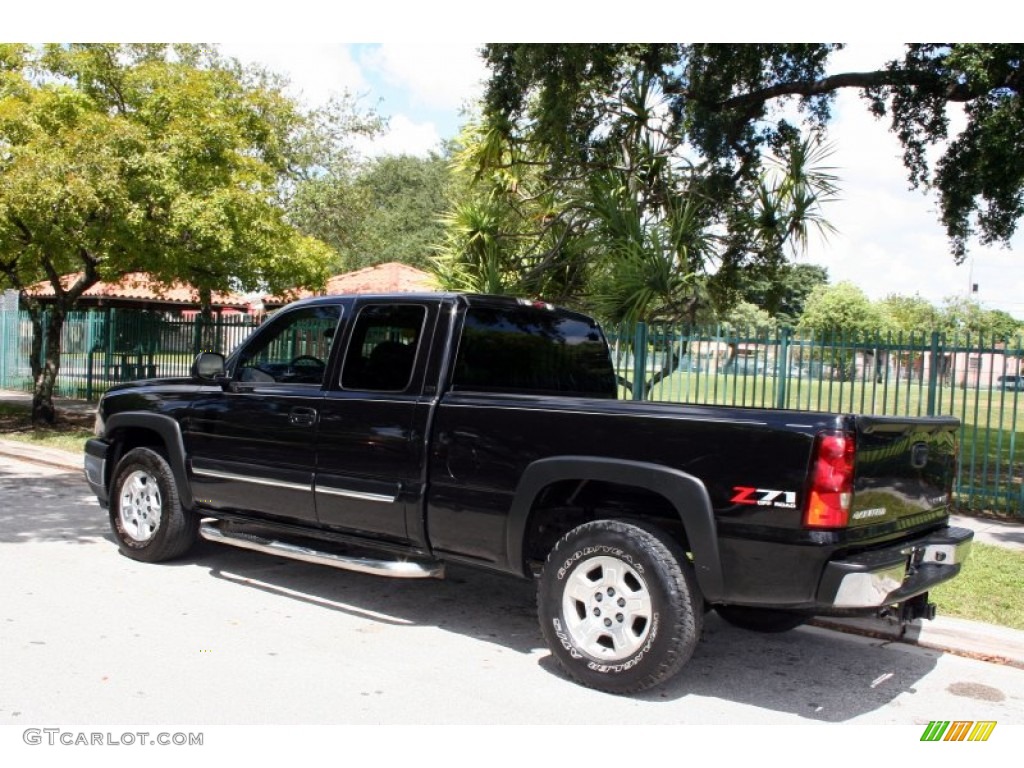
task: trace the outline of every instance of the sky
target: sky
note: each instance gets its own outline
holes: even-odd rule
[[[972,15],[922,14],[881,0],[862,0],[843,16],[838,9],[822,20],[818,3],[786,0],[771,6],[774,15],[763,19],[764,4],[735,0],[724,17],[695,13],[679,2],[647,0],[643,14],[623,15],[621,4],[600,0],[518,0],[514,13],[481,12],[481,4],[455,0],[413,3],[384,0],[356,5],[326,5],[316,0],[292,0],[286,5],[259,0],[178,0],[172,11],[151,19],[141,18],[130,0],[96,0],[88,4],[63,0],[49,0],[61,13],[44,17],[26,11],[28,32],[21,39],[163,39],[219,41],[223,51],[246,62],[258,62],[291,79],[294,93],[312,106],[344,90],[359,95],[363,104],[390,118],[388,132],[360,148],[370,155],[393,153],[425,154],[457,134],[466,109],[481,93],[487,73],[477,53],[482,40],[572,41],[682,37],[707,40],[831,39],[840,28],[848,40],[995,39],[1019,31],[1024,14],[992,0],[974,0]],[[1024,235],[1018,234],[1009,248],[972,243],[966,263],[956,266],[937,216],[935,197],[909,189],[899,144],[884,122],[871,117],[857,93],[839,95],[829,136],[836,149],[831,160],[841,181],[841,197],[825,211],[837,232],[824,241],[816,239],[798,261],[826,266],[833,283],[849,279],[875,300],[890,294],[919,295],[937,304],[947,297],[972,295],[987,308],[1004,310],[1024,320]],[[836,71],[875,69],[902,50],[896,42],[854,42],[833,58]]]

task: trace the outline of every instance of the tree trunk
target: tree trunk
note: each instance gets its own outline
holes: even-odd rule
[[[680,348],[681,352],[677,352],[674,344],[670,343],[667,345],[668,349],[667,359],[659,371],[655,372],[651,379],[645,383],[645,399],[649,399],[655,386],[675,372],[678,367],[683,355],[685,355],[688,347],[688,340],[684,340],[681,344]]]
[[[30,316],[33,330],[30,358],[30,365],[33,378],[32,424],[54,424],[56,417],[53,396],[60,367],[62,332],[67,315],[81,295],[99,281],[98,265],[100,260],[83,247],[75,253],[81,260],[83,270],[69,287],[64,286],[60,272],[54,263],[54,254],[43,252],[37,267],[33,264],[32,273],[39,269],[44,273],[53,288],[54,296],[52,307],[45,310],[38,297],[28,292],[30,280],[25,280],[19,272],[19,259],[23,254],[16,255],[14,260],[0,265],[0,270],[8,279],[11,285],[19,291],[19,302],[26,306]],[[32,233],[28,227],[18,221],[14,222],[23,234],[25,254],[33,243]]]
[[[32,406],[32,424],[54,424],[56,420],[56,409],[53,403],[53,396],[60,367],[61,338],[66,312],[56,304],[51,310],[44,312],[38,310],[32,314],[33,335],[32,344],[32,371],[34,382]],[[45,339],[45,354],[44,349],[43,339]]]

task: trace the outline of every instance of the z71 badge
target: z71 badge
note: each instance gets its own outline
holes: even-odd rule
[[[796,509],[796,492],[738,486],[733,488],[735,495],[730,499],[732,503],[790,509]]]

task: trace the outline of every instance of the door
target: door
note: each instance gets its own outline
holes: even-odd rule
[[[265,324],[232,359],[229,372],[231,380],[227,388],[210,387],[197,399],[191,411],[187,435],[194,497],[201,506],[219,510],[236,510],[300,522],[314,522],[316,518],[313,484],[316,433],[333,344],[343,310],[339,304],[316,304],[285,311]]]
[[[428,364],[429,340],[438,317],[439,301],[382,302],[369,299],[356,304],[338,384],[327,392],[322,404],[317,449],[316,502],[320,523],[356,535],[402,543],[423,543],[421,503],[425,482],[424,452],[431,400],[424,392],[424,377]]]

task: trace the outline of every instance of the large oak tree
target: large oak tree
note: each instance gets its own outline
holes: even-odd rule
[[[1024,44],[908,44],[902,56],[868,72],[830,72],[829,60],[840,44],[724,44],[491,44],[483,51],[492,73],[485,97],[488,121],[506,134],[538,145],[562,175],[579,177],[609,164],[629,132],[631,119],[620,98],[639,77],[666,100],[659,129],[666,141],[686,150],[711,181],[725,221],[731,223],[744,184],[756,178],[762,153],[786,143],[800,121],[807,127],[825,128],[830,118],[834,95],[842,89],[859,90],[874,114],[887,119],[904,147],[904,161],[911,184],[932,186],[938,195],[940,216],[956,259],[962,260],[974,235],[984,243],[1009,242],[1024,211]],[[948,106],[962,105],[967,125],[957,136],[949,136]],[[945,149],[933,163],[927,149],[941,143]],[[784,107],[796,104],[799,117]]]
[[[35,325],[32,360],[34,421],[54,420],[52,398],[60,361],[60,337],[65,317],[85,291],[101,279],[116,279],[127,271],[143,270],[168,283],[183,279],[196,287],[207,306],[213,290],[280,290],[294,285],[322,285],[330,252],[323,244],[302,236],[286,221],[281,204],[282,183],[299,156],[297,143],[309,132],[309,119],[282,93],[281,84],[267,73],[244,69],[205,45],[0,45],[0,280],[19,290]],[[56,293],[46,312],[24,289],[40,280],[48,280]],[[69,274],[79,275],[72,283],[61,277]]]
[[[749,280],[774,282],[816,229],[828,234],[827,204],[836,198],[841,182],[828,167],[827,131],[835,95],[844,88],[861,92],[866,108],[888,121],[904,146],[904,161],[911,184],[934,190],[954,259],[963,260],[970,242],[1008,243],[1024,210],[1024,110],[1020,94],[1024,45],[913,44],[900,58],[865,72],[833,72],[829,61],[840,45],[824,44],[490,44],[482,52],[492,72],[484,98],[482,123],[472,143],[476,197],[464,198],[452,212],[463,237],[451,241],[440,266],[458,281],[491,284],[580,302],[610,319],[693,319],[711,309],[720,314],[752,292]],[[962,107],[967,127],[950,136],[949,107]]]

